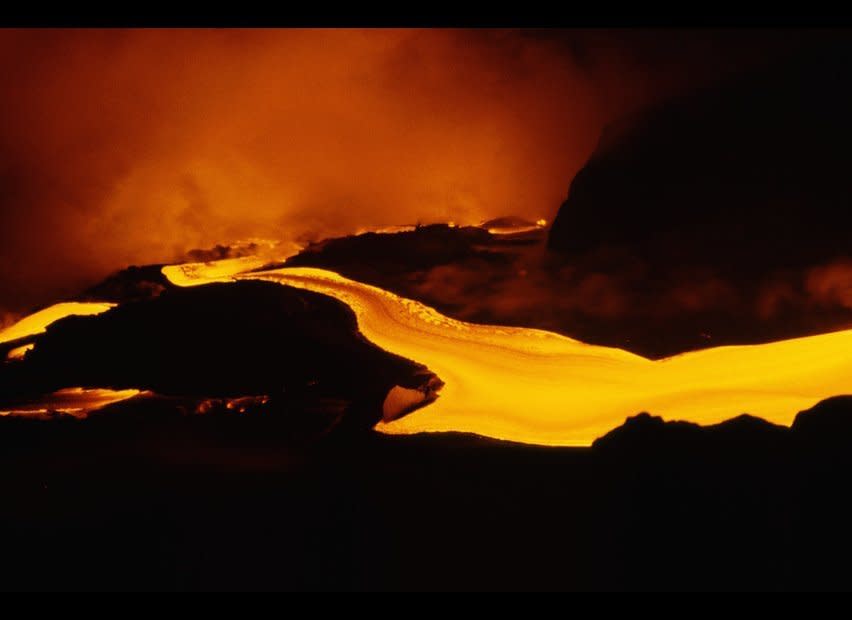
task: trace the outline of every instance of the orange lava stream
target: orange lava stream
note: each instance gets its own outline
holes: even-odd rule
[[[13,341],[43,333],[49,325],[60,319],[74,315],[95,315],[105,312],[117,304],[102,302],[64,302],[55,304],[49,307],[27,316],[9,327],[0,331],[0,344]]]
[[[7,354],[7,360],[18,360],[23,359],[27,352],[33,349],[35,345],[34,342],[11,349]]]
[[[207,262],[186,263],[166,266],[162,268],[162,273],[175,285],[185,287],[195,286],[215,282],[230,282],[234,275],[258,269],[269,263],[268,259],[251,256],[245,257],[225,259]]]
[[[585,446],[639,411],[648,411],[666,418],[711,425],[745,412],[788,426],[797,412],[827,397],[852,391],[852,330],[762,344],[713,348],[653,361],[617,348],[591,345],[543,330],[470,324],[444,316],[428,306],[319,268],[287,268],[249,274],[223,276],[219,270],[212,270],[210,277],[197,269],[192,284],[240,279],[266,280],[322,293],[339,299],[354,310],[363,336],[388,351],[425,364],[446,383],[437,401],[402,418],[377,425],[379,432],[398,434],[450,431],[467,432],[510,441],[559,446]]]
[[[50,412],[59,412],[73,415],[77,417],[84,417],[89,412],[100,408],[106,405],[128,399],[143,393],[136,389],[116,390],[96,388],[91,389],[75,387],[59,390],[41,399],[37,402],[21,404],[0,411],[0,416],[15,415],[37,416],[46,414]]]

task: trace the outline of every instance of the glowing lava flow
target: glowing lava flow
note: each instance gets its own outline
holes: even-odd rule
[[[226,259],[207,262],[186,263],[166,266],[162,268],[162,273],[175,285],[185,287],[216,282],[224,282],[231,281],[234,275],[257,269],[269,264],[269,260],[252,256]]]
[[[7,354],[7,360],[20,360],[24,358],[27,352],[33,349],[35,345],[34,342],[11,349]]]
[[[377,431],[402,434],[447,431],[469,432],[506,440],[547,445],[584,446],[623,422],[626,416],[645,410],[668,419],[687,420],[702,424],[716,423],[745,412],[788,426],[797,412],[827,397],[852,391],[852,330],[757,345],[718,347],[653,361],[619,349],[590,345],[553,333],[532,329],[477,325],[451,319],[422,304],[321,269],[289,268],[229,276],[195,270],[192,284],[240,279],[268,280],[333,296],[350,306],[357,316],[359,328],[366,338],[388,351],[424,364],[446,383],[435,402],[402,418],[377,425]]]
[[[102,302],[64,302],[55,304],[49,307],[27,316],[4,330],[0,331],[0,344],[13,341],[43,333],[49,325],[60,319],[74,315],[95,315],[105,312],[117,304]]]
[[[35,403],[26,403],[10,407],[0,411],[0,416],[13,415],[23,415],[30,416],[47,414],[51,412],[59,412],[73,415],[77,417],[83,417],[89,412],[100,408],[106,405],[128,399],[143,393],[137,389],[116,390],[95,388],[89,389],[76,387],[61,389]]]

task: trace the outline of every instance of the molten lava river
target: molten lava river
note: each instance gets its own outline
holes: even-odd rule
[[[43,333],[47,327],[58,320],[72,315],[87,316],[102,314],[117,304],[102,302],[61,302],[53,305],[28,316],[9,327],[0,331],[0,344],[17,340]]]
[[[620,349],[592,345],[542,330],[471,324],[449,318],[427,306],[325,270],[309,268],[286,268],[255,272],[244,271],[257,265],[237,262],[226,266],[197,264],[164,267],[163,272],[175,285],[185,286],[249,279],[275,282],[328,295],[342,301],[355,312],[361,333],[380,348],[426,365],[446,383],[436,401],[403,417],[378,424],[377,431],[393,434],[458,431],[518,442],[560,446],[586,446],[639,411],[648,411],[669,420],[685,420],[701,424],[717,423],[746,412],[778,424],[790,425],[796,413],[829,396],[847,393],[852,373],[852,330],[756,345],[717,347],[653,361]]]

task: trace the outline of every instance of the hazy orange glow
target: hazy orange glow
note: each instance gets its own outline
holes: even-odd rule
[[[359,229],[452,220],[465,224],[512,213],[532,219],[554,215],[574,175],[594,149],[603,125],[640,105],[743,64],[743,46],[763,50],[757,35],[714,37],[696,33],[674,36],[653,32],[456,30],[327,30],[201,29],[15,30],[0,30],[0,170],[4,170],[0,205],[0,310],[16,312],[77,292],[123,266],[182,260],[186,251],[253,235],[298,241],[351,233]],[[660,53],[664,39],[677,54]]]
[[[60,319],[74,315],[95,315],[105,312],[117,304],[102,302],[61,302],[27,316],[0,332],[0,343],[10,342],[42,333],[46,330],[49,325]]]
[[[468,432],[517,442],[565,446],[585,446],[624,421],[627,416],[646,410],[670,420],[686,420],[702,424],[717,423],[745,412],[778,424],[790,425],[796,413],[829,396],[850,392],[852,369],[852,330],[757,345],[718,347],[653,361],[620,349],[591,345],[542,330],[470,324],[452,319],[420,303],[321,269],[289,268],[249,274],[224,276],[213,266],[208,276],[201,268],[192,271],[193,284],[240,279],[268,280],[329,295],[347,304],[356,314],[360,331],[371,341],[388,351],[424,364],[446,383],[436,401],[401,418],[378,424],[377,431],[395,434],[448,431]],[[391,406],[395,413],[409,394],[394,394]]]
[[[84,417],[88,413],[109,404],[128,399],[143,393],[137,389],[115,390],[94,388],[94,389],[75,387],[59,390],[35,402],[23,404],[0,411],[0,415],[41,415],[53,412],[59,412],[73,415],[77,417]]]
[[[248,236],[274,236],[285,241],[352,233],[362,226],[391,226],[457,219],[468,223],[507,212],[555,212],[571,177],[593,149],[608,106],[598,82],[550,41],[510,32],[434,30],[255,30],[0,31],[0,158],[9,205],[0,205],[0,289],[18,293],[0,300],[0,309],[19,310],[95,282],[119,266],[178,259],[188,250]],[[46,250],[33,251],[31,240],[37,236]]]

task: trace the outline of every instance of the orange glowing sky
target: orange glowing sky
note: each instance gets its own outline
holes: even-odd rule
[[[288,240],[351,232],[359,228],[427,221],[469,221],[507,214],[551,220],[573,176],[591,152],[605,123],[651,100],[743,64],[729,62],[732,50],[767,48],[765,39],[781,35],[576,31],[533,32],[433,30],[10,30],[0,31],[0,312],[20,312],[74,292],[124,265],[174,260],[187,250],[251,236]]]

